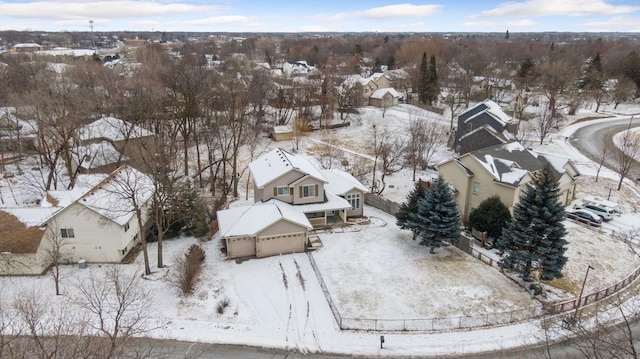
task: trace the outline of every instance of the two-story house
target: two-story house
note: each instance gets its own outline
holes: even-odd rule
[[[437,166],[440,176],[454,188],[454,198],[458,206],[462,220],[466,222],[472,209],[478,207],[482,201],[497,194],[513,214],[513,207],[519,202],[521,194],[532,181],[545,164],[550,164],[558,183],[559,191],[559,201],[564,205],[569,205],[575,197],[576,181],[580,174],[576,167],[569,159],[553,155],[528,150],[518,142],[512,142],[478,150],[467,153],[457,158],[445,161]]]
[[[275,149],[249,164],[254,184],[254,205],[218,211],[218,222],[222,239],[225,243],[228,257],[233,258],[249,256],[261,257],[286,253],[300,252],[304,250],[308,231],[315,228],[344,223],[351,217],[358,217],[363,215],[364,194],[368,189],[347,172],[336,170],[319,171],[307,158],[295,155],[282,149]]]
[[[87,262],[110,263],[120,263],[124,258],[139,241],[141,230],[136,213],[136,205],[140,210],[142,227],[148,222],[153,188],[152,179],[131,167],[123,165],[107,176],[83,175],[79,177],[73,189],[48,191],[42,201],[40,207],[26,208],[4,208],[0,210],[0,227],[4,236],[0,242],[0,251],[6,260],[0,261],[0,274],[41,274],[51,263],[51,251],[54,245],[60,248],[59,261],[75,263],[82,259]],[[15,265],[1,265],[14,262]]]
[[[508,143],[515,139],[513,133],[515,129],[511,118],[503,111],[499,105],[488,99],[468,109],[458,116],[453,147],[458,154],[462,154],[483,148]]]

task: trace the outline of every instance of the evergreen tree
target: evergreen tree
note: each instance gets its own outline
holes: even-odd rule
[[[565,254],[567,242],[564,238],[566,231],[562,222],[564,218],[564,208],[558,200],[559,196],[557,182],[548,163],[537,176],[533,184],[526,189],[519,202],[514,208],[514,215],[512,221],[504,229],[498,245],[505,250],[507,256],[500,261],[500,267],[518,272],[525,278],[530,278],[534,266],[541,270],[540,277],[543,281],[562,277],[561,271],[567,260]]]
[[[469,224],[474,228],[482,232],[487,232],[488,236],[495,238],[500,238],[503,229],[511,220],[511,215],[506,205],[501,201],[499,196],[495,195],[486,199],[476,208],[471,211],[469,215]]]
[[[508,40],[510,37],[509,30],[506,30],[505,36],[505,40],[506,39]]]
[[[403,203],[398,211],[395,216],[397,221],[396,224],[402,229],[410,229],[408,226],[408,222],[410,222],[412,214],[418,212],[418,203],[421,198],[423,198],[426,191],[420,184],[419,182],[416,182],[413,190],[409,193],[407,197],[407,201]],[[416,235],[415,231],[413,238],[415,241]]]
[[[437,73],[436,64],[436,60],[435,55],[431,55],[428,66],[427,87],[427,91],[426,104],[431,105],[438,100],[439,93],[439,87]]]
[[[428,65],[426,52],[424,52],[422,58],[420,68],[418,86],[418,93],[419,101],[423,103],[427,103],[428,93],[428,87],[429,83],[428,78]]]
[[[636,91],[640,91],[640,58],[634,49],[625,57],[624,64],[624,75],[636,84]]]
[[[430,246],[430,253],[435,253],[435,249],[443,246],[446,242],[453,243],[457,243],[460,239],[460,233],[459,212],[447,185],[440,176],[418,201],[418,207],[417,212],[412,213],[406,223],[406,228],[410,229],[421,240],[420,245]]]

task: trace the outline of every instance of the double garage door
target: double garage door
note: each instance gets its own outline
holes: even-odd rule
[[[270,236],[261,236],[256,239],[252,237],[238,238],[231,238],[227,239],[227,247],[229,258],[249,257],[254,256],[259,258],[288,253],[303,252],[305,248],[305,243],[306,237],[304,232]]]
[[[290,253],[303,252],[305,248],[305,235],[303,231],[298,233],[293,233],[280,235],[259,237],[256,242],[256,257],[265,257],[275,255]]]

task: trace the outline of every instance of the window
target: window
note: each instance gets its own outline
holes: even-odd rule
[[[473,193],[474,195],[478,195],[480,190],[480,184],[478,182],[474,182],[473,185]]]
[[[351,204],[352,210],[355,210],[360,208],[360,194],[358,193],[354,194],[347,194],[347,198],[346,196],[347,201]]]
[[[317,185],[305,185],[300,187],[300,197],[302,198],[311,197],[315,197],[317,196],[316,191],[317,193]]]
[[[468,123],[467,126],[467,131],[471,131],[473,129],[473,125],[472,123]]]
[[[124,230],[126,233],[129,229],[130,228],[129,223],[126,223],[124,226]]]
[[[61,231],[61,234],[62,238],[74,238],[74,232],[72,228],[63,228],[59,231]]]
[[[276,188],[276,192],[277,196],[286,196],[290,194],[289,191],[289,187],[287,186],[279,186]]]

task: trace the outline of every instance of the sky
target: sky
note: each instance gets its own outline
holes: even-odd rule
[[[73,31],[90,31],[90,21],[93,21],[94,31],[179,31],[224,32],[442,32],[531,32],[551,31],[568,32],[640,32],[640,0],[529,0],[504,2],[493,0],[439,0],[406,2],[347,0],[296,1],[234,0],[56,0],[41,1],[21,0],[0,0],[0,30]]]

